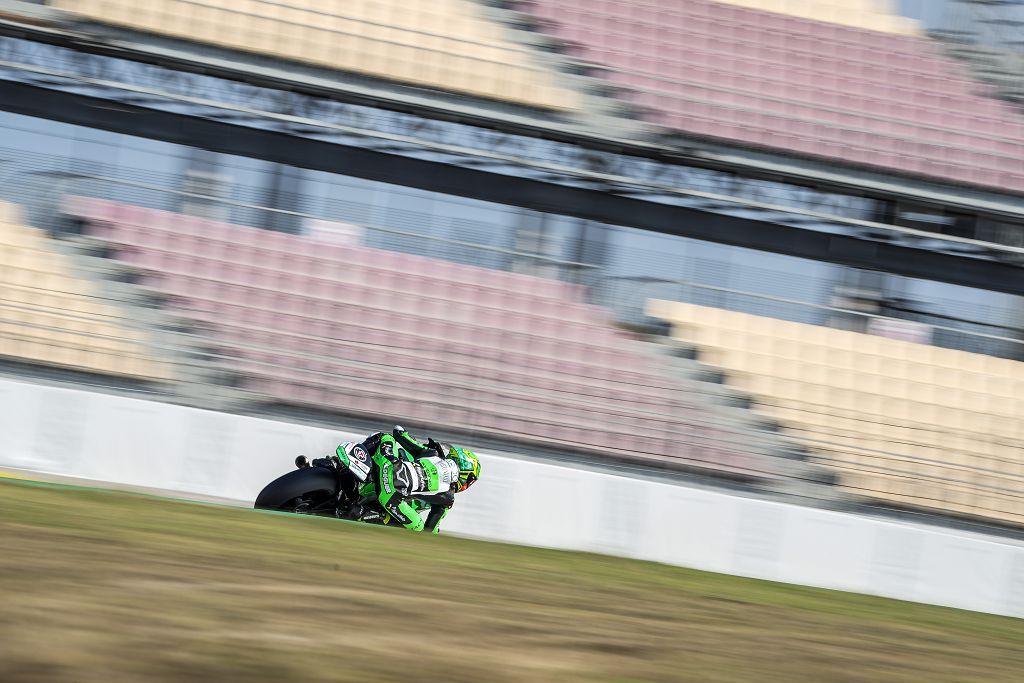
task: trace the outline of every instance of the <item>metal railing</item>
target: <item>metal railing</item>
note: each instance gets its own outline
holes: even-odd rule
[[[363,231],[366,244],[376,248],[415,253],[419,255],[505,270],[523,267],[554,270],[570,281],[578,280],[578,273],[598,269],[595,264],[500,245],[469,241],[435,233],[430,230],[435,220],[448,220],[412,211],[407,211],[425,228],[421,230],[405,230],[365,220],[354,221],[348,216],[278,208],[256,202],[168,187],[156,183],[71,171],[29,171],[8,174],[9,187],[31,188],[33,177],[60,182],[65,194],[125,200],[144,207],[165,210],[177,210],[183,201],[192,200],[223,209],[222,220],[244,225],[250,223],[244,219],[261,216],[294,219],[294,233],[307,231],[306,221],[321,221],[353,226]],[[60,223],[62,195],[52,193],[52,185],[46,184],[30,206],[30,217],[34,222],[52,227]],[[296,194],[285,200],[295,204],[307,203],[305,195]],[[512,233],[502,236],[495,225],[495,236],[510,241]],[[369,212],[371,205],[366,203],[358,213]],[[23,188],[17,194],[22,200],[27,199]],[[253,189],[235,186],[235,190],[248,191]],[[257,219],[256,224],[267,222]]]
[[[265,205],[268,199],[247,186],[232,185],[230,193],[250,196],[244,200],[165,186],[181,177],[155,178],[156,182],[132,179],[146,175],[133,169],[119,169],[125,177],[70,171],[23,171],[20,162],[5,175],[6,187],[20,188],[16,196],[25,201],[32,194],[24,189],[40,185],[40,194],[33,201],[30,217],[36,224],[55,226],[62,213],[60,194],[54,194],[54,183],[67,194],[117,199],[151,208],[179,211],[183,201],[200,202],[219,211],[225,220],[242,224],[265,223],[264,217],[292,219],[294,232],[304,231],[303,222],[312,220],[339,221],[365,230],[364,241],[368,246],[504,270],[544,274],[577,283],[588,282],[592,301],[614,309],[623,323],[643,322],[645,299],[660,296],[721,307],[812,324],[828,324],[837,316],[851,317],[863,322],[873,319],[901,318],[926,323],[933,334],[932,344],[983,354],[1017,358],[1024,356],[1019,335],[1024,335],[1021,329],[982,320],[932,314],[925,310],[871,313],[740,289],[701,283],[695,280],[608,274],[607,269],[595,263],[498,244],[474,242],[435,232],[435,224],[445,225],[451,218],[405,210],[402,223],[414,222],[420,229],[403,229],[367,220],[372,209],[372,202],[349,206],[347,201],[342,217],[333,212],[329,198],[320,211],[284,209]],[[490,239],[509,244],[516,238],[516,229],[507,224],[480,231]],[[282,198],[288,204],[299,206],[312,203],[301,193]],[[817,298],[829,297],[831,293],[823,289],[816,293]],[[588,247],[580,243],[574,250],[579,255]],[[772,271],[770,276],[781,279],[785,274]],[[1008,319],[1015,314],[1007,309],[1002,315]],[[601,230],[618,230],[604,225]],[[996,333],[977,331],[988,328]]]
[[[74,170],[87,164],[58,156],[51,159],[16,158],[13,151],[0,173],[13,201],[28,202],[30,220],[36,224],[54,226],[61,213],[60,193],[109,198],[164,210],[181,210],[183,202],[191,201],[215,208],[227,221],[243,224],[269,224],[280,218],[291,220],[290,231],[301,232],[305,221],[316,220],[353,224],[365,232],[367,246],[408,252],[502,270],[525,269],[556,276],[567,281],[591,283],[594,301],[613,307],[626,322],[636,322],[643,317],[643,300],[657,288],[671,293],[667,298],[679,298],[820,325],[828,315],[853,315],[865,321],[873,315],[735,288],[721,287],[695,280],[608,274],[604,267],[584,260],[515,247],[516,230],[510,223],[476,226],[474,232],[491,242],[483,243],[441,234],[454,219],[443,215],[401,209],[401,221],[390,215],[391,209],[375,208],[373,202],[345,200],[337,206],[331,197],[315,200],[302,193],[280,193],[270,198],[254,187],[234,183],[221,195],[169,186],[183,181],[181,176],[154,174],[131,168],[116,168],[117,176]],[[1018,357],[1019,342],[1013,336],[1021,331],[1005,325],[996,335],[974,329],[1000,329],[1000,325],[978,319],[961,318],[919,310],[874,315],[878,318],[894,317],[925,322],[934,332],[936,345],[993,355]],[[307,208],[300,210],[268,206],[270,200]],[[389,225],[370,217],[374,211],[382,212]],[[904,230],[935,240],[938,236],[918,231]],[[566,252],[584,253],[582,242]],[[422,226],[405,230],[394,225],[398,223]],[[985,244],[961,238],[947,238],[955,242]],[[400,188],[387,188],[388,193],[403,194]],[[817,298],[830,296],[828,291],[818,291]],[[611,226],[599,226],[599,230],[620,230]],[[444,197],[434,197],[434,202],[444,204]],[[1024,255],[1024,249],[1007,249]],[[1006,311],[1004,317],[1011,318],[1015,313]],[[56,167],[70,170],[42,170]],[[577,241],[587,238],[581,233]]]

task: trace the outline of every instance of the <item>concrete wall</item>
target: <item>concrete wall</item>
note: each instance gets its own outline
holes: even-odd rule
[[[445,531],[516,543],[605,553],[746,576],[867,593],[988,612],[1024,617],[1024,547],[1013,542],[958,532],[758,500],[667,483],[483,454],[483,475],[479,484],[462,496],[445,523]],[[69,389],[0,380],[0,465],[106,482],[251,501],[266,482],[290,469],[295,454],[320,455],[331,452],[338,442],[358,435]]]

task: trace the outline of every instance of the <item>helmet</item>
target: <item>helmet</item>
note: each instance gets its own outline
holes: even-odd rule
[[[454,484],[456,492],[463,492],[479,479],[481,468],[479,459],[472,451],[448,444],[441,444],[445,457],[452,460],[457,464],[459,471],[458,481]]]

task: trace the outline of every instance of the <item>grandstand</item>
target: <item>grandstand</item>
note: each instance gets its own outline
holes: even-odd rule
[[[31,220],[4,204],[0,353],[19,362],[150,383],[155,398],[260,415],[286,411],[323,422],[389,420],[506,443],[554,458],[570,453],[600,466],[622,462],[777,494],[970,518],[1001,525],[1024,525],[1024,376],[1020,359],[1024,230],[1024,117],[883,0],[522,0],[517,2],[228,0],[58,0],[43,7],[7,2],[0,20],[21,90],[0,81],[0,107],[21,113],[36,96],[51,109],[24,144],[15,121],[0,118],[9,140],[0,160],[16,179],[5,190]],[[596,306],[603,283],[692,278],[707,296],[690,302],[683,288],[659,290],[646,311],[672,327],[672,342],[623,325],[620,301]],[[915,343],[830,327],[842,315],[938,322],[977,344]],[[156,350],[142,301],[186,326],[191,350]],[[376,237],[339,240],[309,231],[313,221],[343,221]],[[883,252],[889,262],[930,263],[933,279],[878,272]],[[780,319],[771,298],[817,307],[801,322]],[[756,263],[769,252],[788,255],[771,283]],[[642,250],[638,230],[660,231],[665,241]],[[84,238],[55,241],[70,217]],[[132,279],[128,288],[108,288],[110,273]],[[80,54],[97,73],[70,70]],[[182,382],[185,364],[207,366]],[[100,259],[70,254],[72,243]]]
[[[658,359],[637,351],[611,326],[605,312],[582,301],[580,287],[556,281],[218,222],[87,198],[69,198],[65,210],[85,224],[85,232],[110,248],[109,255],[140,271],[140,284],[165,296],[171,309],[209,329],[227,368],[256,401],[304,406],[374,418],[386,416],[463,433],[482,431],[498,437],[611,457],[766,482],[785,476],[811,477],[815,469],[779,456],[771,438],[733,420],[724,421],[689,388],[671,377]]]
[[[694,346],[700,359],[727,372],[728,382],[749,392],[756,400],[755,409],[776,419],[811,448],[817,459],[840,471],[839,485],[861,495],[898,506],[933,509],[1021,524],[1024,513],[1024,363],[870,335],[676,302],[652,301],[649,312],[672,323],[672,336]]]
[[[130,324],[119,307],[105,301],[95,284],[76,275],[72,262],[39,229],[23,225],[16,206],[0,202],[0,356],[7,359],[137,380],[164,381],[171,379],[168,365],[154,354],[143,333]]]

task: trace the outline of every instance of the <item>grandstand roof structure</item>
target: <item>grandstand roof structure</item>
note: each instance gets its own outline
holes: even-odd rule
[[[961,148],[976,161],[999,158],[1006,168],[969,167],[970,178],[931,173],[927,152],[951,150],[954,142],[903,141],[924,154],[912,167],[879,166],[877,152],[856,154],[807,152],[762,126],[759,140],[737,145],[700,131],[684,134],[661,121],[629,117],[658,109],[636,100],[598,63],[563,52],[567,44],[533,15],[543,3],[494,3],[451,2],[419,6],[438,29],[428,36],[403,24],[394,3],[301,3],[294,1],[165,0],[133,15],[123,8],[133,3],[66,0],[46,6],[1,0],[0,13],[0,61],[4,68],[2,106],[8,110],[230,153],[575,216],[859,266],[873,264],[912,276],[1018,293],[1020,248],[972,238],[932,235],[887,224],[888,219],[859,220],[778,202],[743,199],[679,180],[679,174],[704,169],[730,177],[966,212],[1024,226],[1024,195],[1015,189],[1018,163],[1005,151]],[[337,54],[307,46],[302,54],[281,53],[323,30],[387,46],[360,70],[324,68]],[[924,39],[907,35],[903,24],[881,27],[881,3],[864,3],[865,13],[843,16],[828,29],[835,35],[874,35],[883,44],[919,46]],[[754,2],[717,3],[695,0],[686,7],[725,7],[731,17],[770,17],[784,25],[819,26],[825,2],[784,3],[799,16],[751,8]],[[436,55],[414,81],[390,60],[411,47]],[[224,13],[247,18],[245,45],[223,37]],[[467,53],[475,75],[467,81],[452,76],[447,88],[433,87],[429,79],[465,69]],[[969,105],[1001,106],[976,96]],[[609,11],[622,2],[601,2],[594,7]],[[989,144],[1019,144],[996,135]],[[470,12],[465,22],[450,20],[458,12]],[[639,8],[659,8],[663,3],[634,3]],[[183,30],[198,23],[210,32]],[[499,63],[497,53],[517,55]]]
[[[841,163],[852,159],[836,157],[818,165],[813,158],[787,160],[783,154],[789,147],[759,150],[757,145],[724,149],[698,136],[683,141],[671,129],[630,118],[641,112],[613,75],[636,77],[644,74],[572,55],[573,42],[547,30],[548,21],[510,6],[539,12],[544,2],[472,2],[464,0],[428,4],[426,27],[444,25],[436,31],[412,27],[393,2],[317,3],[315,10],[296,0],[162,0],[137,13],[129,0],[97,3],[84,0],[61,0],[45,6],[13,0],[0,0],[0,34],[73,47],[77,58],[102,74],[106,71],[87,55],[113,55],[140,63],[161,64],[179,73],[215,74],[249,83],[419,114],[434,119],[453,120],[553,139],[572,139],[595,149],[628,150],[632,154],[707,167],[743,169],[765,175],[781,173],[803,182],[860,185],[871,176]],[[839,12],[832,0],[803,0],[799,3],[758,1],[715,3],[702,0],[687,4],[687,8],[721,8],[737,16],[756,16],[758,21],[798,22],[798,27],[832,26],[835,31],[854,30],[852,37],[878,35],[887,40],[924,41],[895,32],[856,30],[845,24],[880,24],[886,2],[856,2],[860,10]],[[943,176],[902,175],[889,167],[892,176],[874,188],[926,198],[930,192],[955,200]],[[353,42],[355,52],[368,41],[387,46],[366,52],[367,60],[358,68],[338,59],[339,52],[316,52],[328,30],[337,43]],[[1014,190],[982,180],[972,189],[957,181],[957,193],[973,200]],[[419,81],[400,71],[411,50],[431,51],[432,59],[418,63]],[[618,6],[659,9],[660,4],[620,2],[595,4],[597,12]],[[314,42],[302,52],[281,52],[283,44]],[[837,24],[800,18],[801,13],[819,17],[834,13]],[[774,5],[798,16],[747,8]],[[448,80],[446,87],[434,87],[429,79],[441,73]],[[247,31],[247,39],[220,36]],[[482,45],[491,45],[492,52],[478,52]],[[390,34],[380,33],[391,22]],[[460,23],[450,18],[465,15]]]

